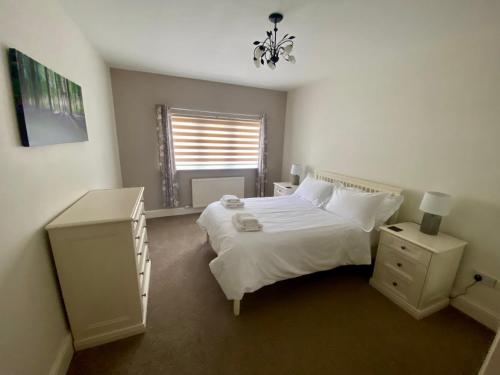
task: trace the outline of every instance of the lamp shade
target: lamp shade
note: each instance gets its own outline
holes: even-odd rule
[[[303,170],[302,171],[302,166],[298,164],[292,164],[290,172],[291,175],[301,175]]]
[[[444,216],[448,215],[450,213],[452,204],[451,200],[451,196],[447,194],[438,192],[426,192],[421,202],[420,207],[421,211],[435,215]]]

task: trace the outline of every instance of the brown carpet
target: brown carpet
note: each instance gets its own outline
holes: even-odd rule
[[[147,333],[76,353],[69,369],[70,374],[319,374],[476,374],[493,338],[493,333],[451,307],[420,321],[414,319],[368,285],[370,269],[366,267],[347,267],[276,283],[246,296],[242,302],[242,315],[237,318],[232,315],[232,304],[227,301],[209,270],[208,263],[215,255],[205,241],[205,234],[195,225],[196,215],[148,220],[153,268],[150,292]]]

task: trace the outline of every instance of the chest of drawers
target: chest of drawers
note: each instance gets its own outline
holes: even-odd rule
[[[369,283],[417,319],[425,317],[449,304],[449,297],[466,242],[441,233],[435,237],[420,232],[417,223],[403,223],[394,225],[402,229],[402,232],[395,232],[387,227],[382,227],[373,276]]]
[[[114,189],[90,191],[55,219],[47,227],[61,289],[76,351],[140,333],[145,332],[148,295],[151,270],[146,222],[144,211],[143,188]]]

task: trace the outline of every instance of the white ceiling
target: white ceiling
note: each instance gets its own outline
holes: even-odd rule
[[[470,11],[471,0],[423,0],[415,1],[391,0],[169,0],[60,0],[65,9],[80,27],[109,64],[114,67],[267,88],[287,90],[323,77],[336,67],[355,63],[368,64],[375,55],[396,49],[400,52],[406,48],[413,48],[432,39],[438,40],[451,33],[463,33],[491,22],[496,23],[494,13],[489,21],[487,14]],[[274,71],[264,67],[256,69],[252,61],[253,41],[263,39],[266,31],[272,28],[267,16],[274,11],[281,11],[285,18],[278,26],[280,36],[287,32],[296,36],[294,51],[297,61],[295,65],[280,61]]]

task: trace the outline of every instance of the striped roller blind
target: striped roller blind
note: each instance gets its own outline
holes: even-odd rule
[[[257,168],[259,149],[260,120],[254,119],[249,120],[243,119],[227,119],[181,115],[171,115],[171,120],[175,153],[176,168],[180,170],[185,169],[198,169]]]

